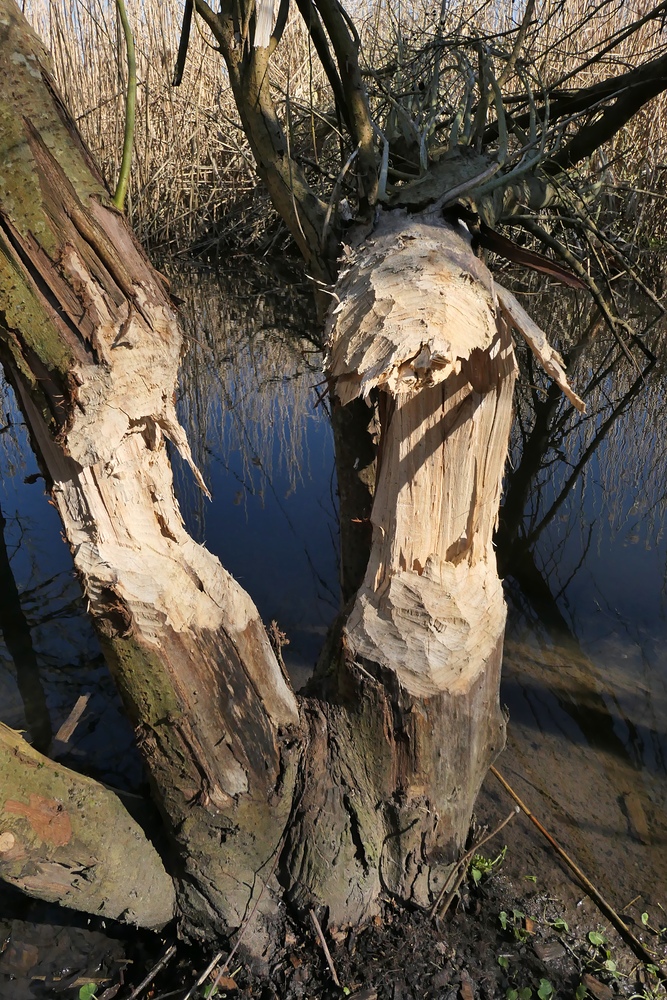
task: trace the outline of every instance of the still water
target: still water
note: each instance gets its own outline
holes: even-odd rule
[[[619,908],[638,894],[655,903],[667,897],[667,538],[664,530],[667,499],[667,373],[661,354],[667,352],[659,332],[646,337],[658,360],[636,351],[637,368],[622,360],[603,332],[580,343],[586,317],[579,321],[569,299],[550,310],[551,330],[570,357],[572,380],[589,407],[585,418],[574,413],[523,357],[498,549],[509,605],[502,699],[510,713],[508,748],[498,765]],[[297,689],[308,676],[339,603],[333,446],[321,384],[321,359],[314,346],[315,320],[304,288],[246,274],[221,278],[195,270],[175,277],[189,344],[179,388],[179,412],[214,500],[204,499],[187,470],[175,459],[175,485],[188,530],[206,543],[252,595],[265,621],[275,620],[289,640],[284,656]],[[141,790],[141,764],[90,626],[55,510],[51,507],[10,389],[0,382],[0,528],[0,588],[4,642],[0,642],[0,719],[46,747],[82,693],[89,699],[71,741],[61,751],[64,761],[126,791]],[[0,898],[0,918],[12,915]]]

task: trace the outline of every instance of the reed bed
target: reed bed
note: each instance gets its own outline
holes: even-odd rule
[[[171,86],[183,10],[179,0],[133,0],[127,6],[136,37],[139,83],[136,140],[128,209],[139,236],[146,244],[171,249],[192,245],[211,229],[224,233],[226,243],[269,248],[281,238],[279,226],[258,181],[221,58],[201,22],[195,17],[183,81],[178,89]],[[356,22],[374,115],[384,135],[420,141],[426,150],[447,142],[469,78],[477,70],[472,54],[485,45],[498,77],[511,51],[526,4],[465,0],[442,0],[438,5],[420,0],[358,0],[347,5]],[[536,0],[519,59],[504,83],[508,109],[530,89],[587,86],[663,52],[667,47],[667,34],[658,20],[628,31],[651,8],[647,0],[567,0]],[[125,54],[113,0],[25,0],[25,11],[52,53],[56,76],[84,136],[111,187],[115,184],[121,156],[124,122]],[[649,248],[661,245],[667,231],[667,200],[665,193],[667,96],[661,94],[582,169],[582,183],[597,183],[605,209],[624,223],[627,240]],[[307,166],[310,181],[328,198],[349,151],[340,137],[330,90],[299,15],[293,10],[271,67],[274,98],[295,155]]]
[[[192,243],[207,228],[225,218],[231,242],[237,229],[240,242],[257,242],[265,232],[270,215],[264,194],[258,190],[252,155],[239,121],[223,62],[205,28],[195,20],[182,84],[174,89],[172,82],[181,27],[182,5],[178,0],[135,0],[127,5],[135,36],[138,82],[136,132],[128,211],[139,236],[147,245],[173,249]],[[122,153],[126,82],[125,51],[113,0],[26,0],[25,13],[51,52],[55,73],[68,105],[109,186],[114,190]],[[283,109],[290,100],[307,103],[320,85],[318,65],[310,60],[309,48],[302,23],[292,17],[273,68],[275,90]]]

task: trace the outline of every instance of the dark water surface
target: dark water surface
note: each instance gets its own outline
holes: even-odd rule
[[[571,310],[550,308],[551,330],[571,356],[573,380],[589,405],[586,417],[579,417],[552,390],[523,358],[512,453],[497,545],[509,606],[502,699],[510,709],[509,743],[499,765],[598,884],[620,908],[637,894],[654,903],[667,900],[667,543],[664,527],[667,491],[667,381],[661,336],[653,335],[656,364],[637,350],[638,370],[633,369],[601,332],[578,353],[579,328]],[[297,688],[308,676],[339,603],[333,447],[325,406],[319,402],[322,362],[312,343],[316,322],[303,288],[285,288],[283,278],[260,286],[247,275],[225,278],[194,272],[175,278],[190,345],[182,370],[178,407],[214,501],[203,499],[187,469],[175,461],[176,489],[189,531],[209,546],[250,593],[265,621],[275,620],[291,641],[283,653]],[[4,641],[0,641],[0,721],[23,730],[44,749],[83,693],[90,698],[63,760],[121,789],[141,790],[141,763],[88,620],[55,510],[49,505],[11,390],[0,381],[0,527],[0,592]],[[12,916],[10,904],[0,896],[0,919]]]

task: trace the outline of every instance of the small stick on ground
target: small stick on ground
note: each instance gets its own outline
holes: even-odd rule
[[[656,958],[631,931],[625,922],[595,887],[574,861],[547,831],[495,767],[491,766],[491,771],[503,787],[577,877],[601,911],[607,915],[621,935],[627,942],[641,960],[655,967],[658,977],[667,984],[667,974],[658,963]]]
[[[431,919],[437,914],[445,894],[450,890],[442,913],[446,912],[464,877],[468,863],[481,847],[496,836],[519,811],[516,807],[495,829],[483,837],[459,859],[452,873],[447,879],[429,912]]]
[[[136,1000],[140,994],[154,979],[157,975],[168,963],[176,952],[176,945],[172,944],[144,979],[129,996],[126,1000]]]
[[[336,986],[340,988],[341,985],[336,972],[335,966],[324,936],[322,929],[313,909],[310,909],[309,914],[320,943],[323,949],[328,966],[333,980]]]

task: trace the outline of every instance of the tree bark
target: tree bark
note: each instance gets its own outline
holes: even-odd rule
[[[174,497],[167,439],[190,461],[189,447],[174,411],[174,393],[182,343],[176,314],[163,281],[148,263],[102,185],[52,84],[45,51],[10,0],[0,0],[0,299],[2,360],[16,391],[52,491],[109,662],[137,734],[172,841],[171,871],[177,882],[183,931],[204,936],[237,928],[268,877],[290,811],[299,718],[297,704],[275,658],[254,604],[214,557],[187,535]],[[278,912],[271,890],[263,893],[256,926],[258,952],[268,936],[261,919]]]
[[[120,920],[150,929],[160,929],[173,918],[175,910],[174,886],[157,853],[135,821],[129,816],[118,797],[98,783],[44,757],[6,726],[0,724],[0,878],[30,895],[103,917]]]

